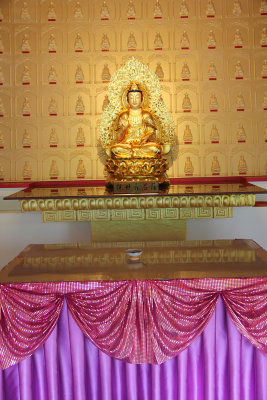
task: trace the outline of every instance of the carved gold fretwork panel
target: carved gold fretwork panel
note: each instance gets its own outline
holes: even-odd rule
[[[141,0],[93,0],[89,2],[84,0],[41,1],[27,0],[1,0],[0,5],[0,181],[52,181],[68,179],[104,179],[103,163],[98,146],[98,133],[100,117],[107,100],[107,89],[111,74],[133,55],[156,72],[162,84],[162,97],[174,118],[178,148],[171,155],[169,177],[220,176],[254,176],[267,174],[267,7],[264,1],[258,0],[215,0],[211,2],[192,0],[150,0],[145,2]],[[153,218],[157,213],[149,213],[146,218]]]

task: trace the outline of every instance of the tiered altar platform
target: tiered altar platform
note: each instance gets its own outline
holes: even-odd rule
[[[0,272],[0,297],[1,301],[0,338],[0,399],[37,399],[63,398],[68,400],[79,399],[158,399],[159,392],[162,398],[171,400],[204,399],[217,399],[226,400],[238,398],[266,399],[267,391],[264,372],[267,368],[266,347],[267,312],[266,306],[267,284],[267,253],[252,240],[220,240],[214,241],[95,243],[89,244],[29,245]],[[140,258],[130,258],[126,250],[132,248],[142,251]]]

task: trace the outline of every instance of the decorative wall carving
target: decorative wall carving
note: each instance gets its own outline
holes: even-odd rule
[[[199,2],[195,0],[126,0],[63,1],[2,0],[0,6],[0,179],[9,180],[82,179],[77,171],[79,160],[83,160],[86,179],[104,179],[104,173],[97,146],[99,117],[108,102],[107,87],[110,77],[118,67],[133,55],[150,66],[162,82],[162,95],[176,122],[176,131],[179,148],[179,157],[171,161],[170,177],[187,176],[238,175],[266,175],[267,112],[267,30],[265,17],[267,13],[267,2],[259,0],[207,0]],[[57,140],[48,141],[53,128],[56,132]]]

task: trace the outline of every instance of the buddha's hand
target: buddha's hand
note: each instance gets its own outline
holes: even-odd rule
[[[129,119],[125,116],[121,118],[121,123],[124,129],[125,128],[126,129],[127,128],[129,124],[128,120]]]
[[[169,153],[171,148],[170,144],[166,143],[162,145],[162,154],[167,154]]]

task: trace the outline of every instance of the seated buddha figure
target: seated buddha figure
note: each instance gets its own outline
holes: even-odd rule
[[[127,93],[128,110],[122,112],[119,116],[117,126],[115,130],[117,136],[117,140],[111,147],[111,158],[118,158],[131,159],[136,158],[158,158],[165,153],[162,148],[161,144],[157,142],[156,135],[156,127],[152,115],[148,110],[142,110],[143,94],[136,83],[132,83]]]

